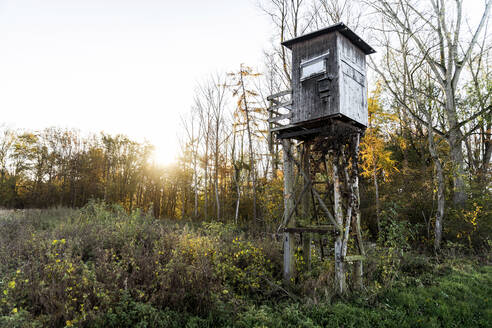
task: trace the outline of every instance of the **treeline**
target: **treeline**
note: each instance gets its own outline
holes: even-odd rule
[[[245,147],[222,153],[222,145],[219,150],[212,147],[208,155],[192,151],[189,144],[185,145],[178,163],[166,166],[158,165],[153,158],[153,145],[132,141],[127,136],[102,134],[83,135],[75,130],[52,128],[36,131],[14,130],[2,126],[0,141],[0,206],[7,208],[43,208],[59,206],[82,207],[92,198],[120,204],[129,211],[138,208],[151,211],[156,217],[179,218],[200,217],[234,219],[236,214],[242,221],[247,221],[253,205],[252,194],[247,190],[250,185],[246,177],[250,162]],[[264,175],[258,178],[258,208],[263,210],[264,203],[273,204],[281,210],[281,180],[268,178]],[[247,194],[238,201],[237,192]],[[259,165],[259,172],[269,172]],[[264,188],[275,188],[274,192]],[[274,200],[275,194],[280,199]]]
[[[181,179],[174,173],[175,167],[164,169],[156,165],[151,159],[153,149],[152,145],[137,143],[122,135],[113,136],[105,134],[83,136],[79,131],[54,128],[50,128],[40,131],[30,131],[14,130],[3,127],[0,142],[0,206],[11,208],[41,208],[59,206],[80,207],[86,204],[90,198],[103,199],[112,203],[119,203],[129,210],[139,207],[147,209],[155,204],[155,214],[171,215],[175,212],[176,202],[170,193],[177,193],[177,182]]]

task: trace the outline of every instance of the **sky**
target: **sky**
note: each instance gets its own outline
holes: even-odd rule
[[[0,124],[15,128],[37,130],[53,126],[80,130],[83,134],[103,132],[114,134],[124,134],[139,142],[148,141],[156,146],[156,160],[164,164],[172,163],[179,149],[180,117],[192,106],[195,86],[213,73],[236,71],[241,63],[256,66],[263,63],[263,49],[268,48],[272,28],[268,17],[261,12],[255,0],[0,0]],[[467,0],[467,14],[478,16],[484,0]]]
[[[177,152],[180,116],[190,108],[197,83],[213,73],[237,70],[242,62],[254,66],[262,62],[262,50],[268,46],[270,34],[269,20],[259,9],[255,0],[189,0],[183,1],[153,0],[0,0],[0,124],[23,129],[41,129],[52,126],[77,129],[84,133],[99,133],[124,134],[139,142],[147,140],[156,146],[156,159],[163,164],[172,162]]]

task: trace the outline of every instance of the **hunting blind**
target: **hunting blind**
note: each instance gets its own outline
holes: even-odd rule
[[[366,68],[366,61],[365,56],[376,52],[372,48],[343,23],[340,23],[281,43],[292,51],[292,101],[289,115],[281,118],[290,118],[290,123],[283,126],[286,130],[279,134],[280,139],[304,135],[301,131],[299,135],[291,132],[301,129],[304,131],[322,126],[329,120],[338,120],[351,123],[360,127],[366,127],[368,123]],[[282,130],[281,126],[275,130]]]
[[[295,279],[296,262],[295,253],[297,242],[302,241],[302,254],[309,271],[309,265],[312,247],[319,247],[320,257],[324,256],[324,240],[332,233],[336,291],[342,295],[347,289],[346,277],[349,265],[353,265],[354,288],[362,288],[363,266],[365,251],[362,239],[358,171],[359,143],[368,122],[366,67],[366,56],[375,52],[371,47],[345,25],[340,23],[281,43],[292,51],[291,89],[279,92],[266,98],[270,101],[269,112],[269,147],[273,156],[278,156],[278,145],[282,144],[284,183],[284,214],[278,230],[283,232],[284,266],[284,282],[289,283]],[[355,235],[356,243],[349,243],[351,228]],[[273,162],[279,162],[277,157]]]

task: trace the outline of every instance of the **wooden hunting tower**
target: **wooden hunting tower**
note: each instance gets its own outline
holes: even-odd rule
[[[282,45],[292,50],[292,99],[290,119],[290,127],[318,127],[325,124],[327,119],[335,119],[352,123],[360,127],[366,127],[368,121],[367,100],[366,63],[365,56],[376,52],[372,48],[343,23],[338,24],[283,42]]]
[[[303,243],[302,254],[308,269],[313,247],[319,247],[319,254],[323,259],[326,234],[332,234],[334,257],[336,291],[342,295],[346,290],[347,266],[353,264],[354,288],[363,288],[363,264],[365,253],[361,230],[358,159],[360,139],[368,123],[366,68],[366,56],[375,52],[371,47],[345,25],[341,23],[283,42],[292,52],[291,88],[269,96],[269,147],[273,156],[277,156],[279,143],[283,149],[284,196],[284,214],[278,230],[283,232],[284,258],[284,281],[289,284],[295,277],[296,264],[295,252],[298,240]],[[355,235],[356,243],[348,243],[351,235]]]

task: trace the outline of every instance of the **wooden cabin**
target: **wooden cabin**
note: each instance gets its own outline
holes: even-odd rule
[[[366,63],[365,56],[376,52],[371,47],[345,25],[341,23],[283,42],[282,45],[292,50],[292,99],[290,119],[290,124],[284,127],[291,133],[280,137],[296,136],[291,132],[300,129],[304,131],[326,125],[326,121],[340,120],[364,128],[368,123],[367,94]]]

